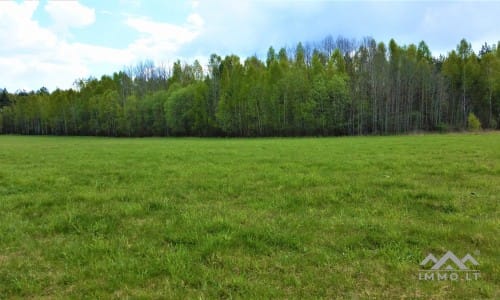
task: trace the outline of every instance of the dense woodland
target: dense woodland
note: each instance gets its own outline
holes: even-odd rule
[[[269,49],[265,61],[253,56],[243,61],[236,55],[225,56],[211,55],[208,65],[204,67],[197,61],[191,64],[177,62],[171,66],[156,66],[149,60],[112,75],[76,81],[73,89],[49,92],[45,87],[35,91],[0,92],[0,133],[48,135],[155,136],[276,136],[394,134],[416,131],[442,131],[467,129],[472,115],[477,116],[483,128],[499,129],[500,117],[500,45],[484,45],[477,55],[466,40],[461,40],[456,49],[443,56],[433,57],[425,42],[402,46],[391,40],[387,45],[369,38],[358,41],[339,37],[335,39],[330,36],[320,42],[301,44],[291,48]]]

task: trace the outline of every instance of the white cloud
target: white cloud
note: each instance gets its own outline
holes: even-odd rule
[[[111,64],[122,65],[133,58],[127,51],[78,43],[71,43],[63,39],[65,35],[41,26],[33,19],[33,15],[40,3],[32,1],[27,1],[22,3],[8,2],[0,2],[0,40],[9,42],[0,43],[0,88],[6,87],[12,91],[19,89],[31,90],[46,85],[49,89],[62,88],[69,88],[75,79],[89,76],[93,66],[100,64]],[[88,14],[88,9],[75,6],[68,6],[59,12],[53,7],[48,10],[53,12],[52,17],[58,18],[57,22],[64,26],[83,26],[94,22],[92,14]],[[59,16],[66,8],[68,15],[77,12],[83,15],[70,21]]]
[[[193,26],[194,26],[195,30],[198,30],[202,28],[204,24],[204,20],[203,19],[199,14],[195,13],[189,15],[187,19],[188,23]]]
[[[184,45],[194,40],[202,31],[204,22],[200,15],[194,14],[189,15],[183,25],[177,25],[153,21],[147,18],[127,16],[125,22],[128,27],[138,32],[140,37],[122,49],[68,41],[67,37],[71,28],[86,26],[93,24],[96,20],[95,10],[84,6],[76,2],[48,2],[44,7],[45,11],[51,16],[55,26],[49,28],[43,27],[33,18],[40,2],[26,1],[21,3],[0,1],[0,41],[8,41],[0,44],[0,88],[6,87],[10,91],[21,89],[30,90],[45,86],[52,90],[56,88],[70,88],[75,80],[79,78],[85,78],[91,75],[98,76],[116,71],[123,67],[145,59],[152,59],[158,61],[170,60],[181,56],[177,51]]]
[[[56,27],[59,27],[63,29],[67,29],[71,27],[77,27],[75,28],[84,27],[90,25],[94,23],[96,19],[95,13],[95,9],[87,7],[76,1],[49,1],[44,7],[45,11],[49,14],[51,18],[54,22]]]
[[[11,53],[23,53],[29,49],[35,48],[40,49],[45,49],[54,47],[57,41],[57,37],[52,32],[42,29],[36,21],[31,20],[31,17],[37,8],[38,2],[27,1],[20,4],[13,2],[6,2],[2,1],[0,4],[0,39],[2,42],[0,45],[0,54]]]
[[[37,89],[43,86],[47,86],[52,90],[57,87],[70,88],[75,79],[82,77],[90,71],[87,66],[78,61],[65,61],[62,65],[60,61],[42,60],[32,55],[11,57],[7,59],[0,59],[0,69],[9,70],[0,76],[0,83],[7,87],[11,93],[18,89],[23,89],[28,90]]]
[[[177,25],[153,21],[147,18],[137,17],[127,17],[126,24],[143,35],[129,46],[129,50],[137,57],[152,59],[159,59],[173,55],[184,45],[194,40],[202,32],[204,21],[198,14],[192,14],[188,16],[187,21],[184,25]]]
[[[67,71],[61,70],[60,64],[50,61],[56,56],[51,53],[54,49],[58,49],[60,42],[55,34],[49,30],[42,28],[32,17],[38,6],[38,2],[28,1],[22,3],[8,2],[1,1],[0,4],[0,40],[5,41],[0,44],[0,70],[0,87],[7,87],[12,90],[20,88],[28,89],[33,88],[33,80],[42,81],[47,81],[56,74],[62,78],[69,75],[74,76],[85,67],[70,61],[70,66],[64,65]],[[62,84],[61,80],[58,80],[56,84]],[[45,61],[43,57],[47,58]]]
[[[28,1],[21,3],[17,4],[19,3],[5,1],[1,1],[0,4],[0,9],[1,7],[0,14],[2,16],[6,16],[10,14],[12,14],[22,18],[31,17],[34,12],[37,8],[38,6],[38,2],[32,1]]]
[[[386,42],[393,37],[399,43],[417,43],[422,39],[426,41],[435,54],[450,51],[464,37],[472,43],[476,51],[484,41],[495,42],[499,39],[500,18],[496,16],[500,8],[500,2],[437,2],[383,2],[293,1],[271,0],[267,1],[189,0],[182,4],[165,4],[173,10],[164,16],[178,18],[177,9],[189,10],[183,22],[174,24],[136,15],[125,15],[126,11],[142,12],[157,8],[157,4],[148,7],[147,1],[131,0],[118,0],[118,10],[113,4],[101,5],[98,11],[74,1],[57,1],[45,2],[31,1],[17,2],[0,0],[0,84],[0,88],[5,87],[12,91],[18,88],[35,89],[45,84],[51,90],[56,87],[69,88],[74,80],[78,78],[108,74],[145,59],[157,61],[172,61],[178,58],[191,62],[194,57],[199,56],[200,60],[212,53],[223,55],[234,53],[243,56],[256,54],[265,56],[268,47],[294,46],[298,41],[317,41],[329,34],[356,38],[371,35],[378,41]],[[84,27],[88,31],[97,29],[103,31],[96,34],[120,34],[120,29],[131,40],[119,49],[75,41],[75,37],[71,35],[73,29]],[[53,26],[45,27],[35,20],[35,12],[48,14]],[[123,23],[115,21],[121,16]],[[363,22],[353,22],[354,18]],[[98,28],[103,24],[108,27]]]

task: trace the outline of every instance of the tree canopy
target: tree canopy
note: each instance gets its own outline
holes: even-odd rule
[[[10,93],[4,89],[0,91],[0,133],[51,135],[154,136],[273,136],[391,134],[423,130],[464,129],[471,127],[471,113],[484,128],[498,128],[500,119],[500,45],[484,45],[479,53],[474,53],[469,42],[464,39],[447,56],[433,57],[426,43],[422,41],[415,45],[399,45],[392,39],[387,45],[370,38],[357,41],[340,37],[335,40],[330,36],[317,43],[300,43],[290,49],[269,47],[265,61],[254,56],[243,59],[235,55],[223,57],[212,54],[205,69],[197,60],[190,64],[176,61],[171,68],[156,65],[151,61],[146,61],[112,75],[78,80],[72,89],[49,91],[45,88],[32,92],[20,91]]]

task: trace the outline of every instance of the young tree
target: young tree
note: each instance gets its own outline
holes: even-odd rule
[[[479,120],[473,112],[469,113],[467,121],[468,121],[468,129],[472,131],[477,131],[481,129],[481,124]]]
[[[206,134],[210,128],[207,127],[208,123],[207,105],[208,88],[204,82],[198,82],[184,87],[175,88],[172,92],[168,94],[165,104],[166,121],[171,130],[172,134],[177,135],[206,135]]]
[[[9,98],[9,95],[6,89],[4,88],[0,94],[0,110],[3,107],[7,106],[11,104],[11,102]]]
[[[500,59],[496,56],[494,51],[489,51],[482,54],[480,62],[481,72],[481,81],[485,86],[485,97],[487,101],[487,127],[493,128],[497,128],[497,121],[494,116],[493,106],[495,93],[500,90],[500,84],[498,83],[500,80]],[[481,107],[485,107],[482,104]]]

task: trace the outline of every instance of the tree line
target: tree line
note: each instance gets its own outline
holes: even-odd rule
[[[399,45],[392,39],[387,45],[370,38],[358,40],[329,36],[317,43],[299,43],[294,48],[269,49],[265,61],[253,56],[242,61],[237,55],[220,56],[212,54],[205,69],[197,60],[190,64],[177,61],[170,67],[146,61],[112,75],[75,81],[74,88],[50,92],[45,88],[35,91],[10,93],[4,89],[0,92],[0,133],[46,135],[153,136],[277,136],[395,134],[416,131],[443,131],[464,129],[471,125],[470,116],[475,117],[483,128],[499,129],[500,116],[500,45],[484,45],[479,53],[475,53],[465,38],[446,56],[433,57],[426,43]]]

